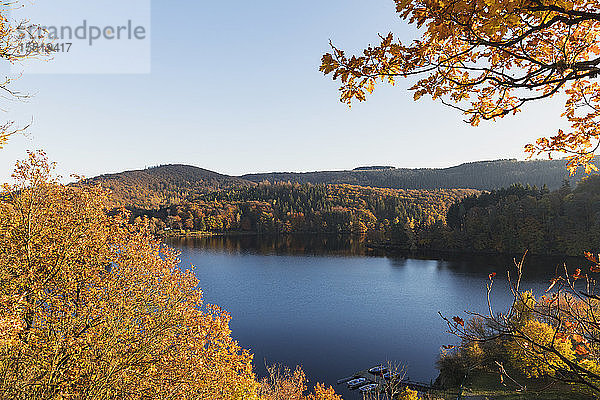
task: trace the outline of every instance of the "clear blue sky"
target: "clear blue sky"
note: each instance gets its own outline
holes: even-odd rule
[[[15,160],[24,157],[26,149],[45,149],[63,174],[77,173],[89,176],[168,163],[185,163],[233,175],[252,172],[330,170],[353,168],[362,165],[392,165],[400,167],[438,167],[485,159],[524,158],[523,145],[537,137],[554,133],[560,123],[561,102],[555,99],[529,107],[518,116],[473,128],[463,123],[459,113],[426,99],[414,103],[406,81],[394,87],[380,87],[369,101],[349,109],[338,101],[337,84],[318,72],[321,54],[327,50],[329,38],[348,51],[357,50],[377,40],[377,33],[395,32],[406,38],[411,38],[411,32],[395,14],[392,0],[309,0],[294,2],[277,0],[241,1],[174,1],[154,0],[152,4],[152,62],[150,74],[134,75],[26,75],[15,84],[18,89],[32,93],[35,97],[25,104],[7,103],[2,118],[24,121],[33,117],[34,124],[28,137],[14,137],[0,154],[0,178],[6,178]]]

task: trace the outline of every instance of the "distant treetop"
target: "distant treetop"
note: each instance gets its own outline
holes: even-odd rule
[[[365,166],[363,167],[358,167],[353,170],[356,171],[375,170],[391,170],[396,169],[396,167],[390,166]]]

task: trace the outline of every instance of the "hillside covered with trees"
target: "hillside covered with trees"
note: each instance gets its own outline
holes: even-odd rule
[[[199,168],[182,165],[167,165],[139,171],[131,171],[89,179],[79,185],[100,186],[112,191],[112,207],[124,207],[132,211],[132,220],[147,220],[153,232],[164,234],[215,233],[332,233],[375,234],[372,239],[387,241],[397,248],[409,250],[505,253],[520,253],[581,255],[584,250],[595,249],[600,237],[600,177],[591,176],[573,184],[579,177],[564,179],[555,191],[547,186],[515,184],[489,191],[470,189],[392,189],[345,184],[270,182],[255,183],[250,180],[223,175]],[[566,178],[567,173],[561,161],[537,161],[523,162],[506,160],[464,164],[458,167],[435,170],[365,169],[342,172],[302,174],[298,176],[345,180],[344,176],[371,181],[404,176],[418,182],[416,173],[421,172],[424,186],[448,179],[446,186],[464,186],[493,186],[482,182],[510,182],[535,178],[545,182]]]
[[[103,175],[85,180],[84,185],[99,185],[112,191],[114,205],[147,209],[158,209],[195,200],[200,196],[222,190],[226,191],[238,187],[250,187],[262,182],[282,183],[351,185],[380,188],[420,190],[459,189],[494,190],[516,184],[541,187],[546,186],[551,190],[558,189],[566,179],[573,186],[583,177],[581,173],[571,178],[565,168],[565,162],[560,160],[551,161],[543,160],[530,161],[498,160],[469,163],[449,168],[439,169],[398,169],[387,166],[359,167],[351,171],[324,171],[305,173],[288,173],[284,172],[261,174],[250,174],[239,177],[230,176],[192,166],[177,164],[160,166],[139,170]]]
[[[165,205],[179,203],[186,199],[190,196],[236,186],[249,186],[255,184],[243,179],[225,175],[193,166],[175,164],[154,167],[141,170],[126,171],[120,173],[103,175],[86,180],[83,184],[92,186],[100,184],[104,188],[111,190],[113,202],[122,206],[133,206],[145,208],[157,208]]]
[[[481,190],[493,190],[519,183],[526,185],[541,187],[545,185],[552,190],[560,187],[565,179],[569,179],[573,185],[584,175],[581,173],[571,177],[566,169],[564,160],[538,160],[528,161],[506,160],[496,160],[467,163],[448,168],[436,169],[425,168],[421,169],[360,168],[352,171],[326,171],[302,173],[278,173],[250,174],[242,176],[243,179],[255,182],[267,181],[272,182],[290,182],[320,184],[347,184],[363,186],[403,189],[424,189],[429,190],[436,189],[469,188]]]
[[[148,218],[151,228],[156,232],[173,230],[184,231],[200,231],[218,233],[235,232],[282,233],[307,232],[322,233],[357,233],[380,232],[386,234],[398,229],[403,229],[406,224],[424,226],[445,222],[446,213],[452,204],[467,196],[476,195],[478,191],[467,189],[456,189],[429,191],[368,188],[348,185],[274,184],[265,183],[254,186],[244,186],[203,194],[198,194],[186,201],[156,210],[134,208],[134,218]]]
[[[466,197],[450,207],[447,216],[447,224],[436,224],[419,228],[411,237],[414,241],[399,243],[405,247],[416,246],[422,249],[522,254],[526,251],[535,254],[555,254],[581,256],[586,251],[599,251],[600,235],[600,175],[593,175],[584,179],[573,189],[566,180],[560,189],[553,191],[528,186],[514,185],[508,188]]]

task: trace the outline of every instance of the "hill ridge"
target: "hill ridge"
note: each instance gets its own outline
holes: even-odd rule
[[[206,169],[195,166],[180,164],[167,164],[144,169],[130,170],[117,173],[105,174],[83,181],[83,185],[98,184],[112,191],[114,200],[117,205],[133,206],[143,208],[156,208],[184,200],[192,195],[230,188],[236,186],[249,186],[255,184],[241,178],[222,174]]]
[[[441,189],[464,188],[483,190],[491,190],[509,186],[516,183],[540,187],[547,185],[549,189],[558,189],[566,179],[573,185],[583,177],[582,173],[570,178],[564,160],[535,160],[519,161],[515,159],[501,159],[470,162],[443,168],[405,168],[362,170],[349,170],[302,172],[276,172],[240,175],[241,178],[257,183],[265,181],[273,182],[288,182],[322,184],[351,184],[355,185],[397,189]]]
[[[105,174],[86,180],[83,184],[99,184],[113,191],[115,202],[119,205],[134,206],[145,208],[156,208],[190,199],[198,195],[239,186],[250,186],[266,181],[273,183],[284,182],[319,184],[344,184],[377,188],[426,190],[447,189],[463,189],[492,190],[510,186],[517,183],[540,187],[546,186],[551,190],[561,187],[566,179],[573,187],[583,174],[570,177],[566,169],[564,160],[538,160],[520,161],[513,159],[500,159],[469,162],[446,168],[416,168],[372,169],[368,167],[351,170],[301,172],[278,172],[249,174],[238,176],[231,176],[196,166],[178,163],[155,166],[143,169],[125,171],[118,173]]]

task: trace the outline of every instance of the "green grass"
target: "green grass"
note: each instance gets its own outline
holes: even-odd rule
[[[519,377],[519,382],[526,386],[525,390],[519,391],[517,385],[504,379],[506,386],[501,384],[498,373],[478,373],[469,378],[466,383],[463,392],[463,397],[472,396],[485,396],[492,400],[528,400],[532,399],[555,400],[589,400],[597,398],[589,394],[585,394],[581,387],[560,383],[553,383],[544,379],[525,379]],[[447,400],[456,399],[458,395],[458,389],[444,391],[443,398]]]

